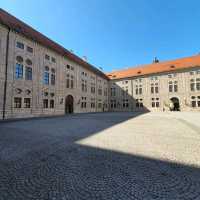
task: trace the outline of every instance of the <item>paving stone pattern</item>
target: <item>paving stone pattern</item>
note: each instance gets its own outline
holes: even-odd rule
[[[100,113],[96,114],[77,114],[69,116],[46,119],[36,119],[24,121],[0,123],[0,200],[88,200],[93,199],[106,200],[110,199],[119,200],[135,199],[140,200],[200,200],[200,147],[200,136],[197,119],[193,125],[191,118],[196,116],[200,118],[200,114],[193,115],[186,113],[179,114],[175,113],[149,113],[145,114],[137,113]]]

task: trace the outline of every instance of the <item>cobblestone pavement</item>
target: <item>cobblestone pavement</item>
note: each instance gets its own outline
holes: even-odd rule
[[[70,116],[45,119],[38,119],[14,122],[0,123],[0,200],[81,200],[99,199],[104,200],[112,199],[121,200],[133,199],[140,200],[200,200],[200,113],[149,113],[145,114],[135,113],[101,113],[97,114],[78,114]]]

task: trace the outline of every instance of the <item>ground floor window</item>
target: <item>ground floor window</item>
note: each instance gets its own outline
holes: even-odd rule
[[[122,103],[123,107],[124,108],[128,108],[129,107],[129,103],[128,99],[123,99],[123,105]]]
[[[86,108],[87,106],[86,97],[82,97],[81,108]]]
[[[142,108],[143,106],[143,99],[136,99],[136,108]]]
[[[93,102],[91,102],[91,108],[95,108],[95,103]]]
[[[22,98],[20,97],[15,97],[14,100],[14,108],[21,108],[22,106]]]
[[[43,108],[48,108],[48,99],[43,99]]]
[[[31,106],[31,99],[29,98],[24,98],[24,108],[30,108]]]
[[[98,103],[98,108],[102,108],[102,103]]]
[[[157,107],[161,107],[160,106],[159,98],[152,98],[152,106],[153,108]]]
[[[54,100],[52,98],[50,101],[50,108],[54,108]]]
[[[111,108],[116,108],[116,100],[111,100],[110,103]]]
[[[191,99],[191,105],[194,109],[196,107],[200,107],[200,96],[192,96]]]

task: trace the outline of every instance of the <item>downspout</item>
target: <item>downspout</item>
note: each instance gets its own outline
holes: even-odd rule
[[[6,53],[5,68],[5,77],[4,88],[3,103],[3,121],[5,118],[6,102],[7,94],[7,79],[8,65],[9,49],[10,32],[10,28],[8,28],[7,38],[6,45]]]

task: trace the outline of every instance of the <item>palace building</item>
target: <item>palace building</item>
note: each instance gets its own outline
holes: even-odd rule
[[[79,57],[74,54],[8,13],[0,8],[0,119],[58,115],[62,115],[66,113],[100,112],[111,111],[164,111],[168,110],[193,111],[200,111],[200,55],[164,62],[160,62],[156,59],[153,64],[116,71],[106,74],[90,64],[85,60]]]

